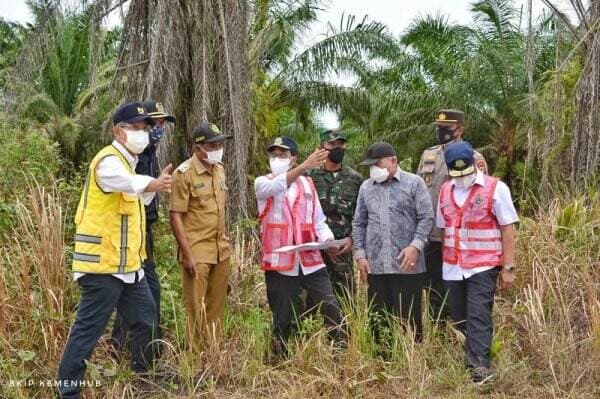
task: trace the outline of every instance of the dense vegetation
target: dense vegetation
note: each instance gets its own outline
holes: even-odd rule
[[[598,397],[600,393],[600,197],[597,177],[600,149],[600,1],[570,1],[570,19],[546,0],[547,10],[536,19],[509,0],[474,1],[470,25],[450,24],[448,16],[428,15],[416,20],[397,38],[381,23],[346,15],[308,48],[299,45],[324,4],[317,0],[208,0],[175,6],[169,0],[91,0],[68,6],[56,0],[30,0],[34,21],[26,25],[0,19],[0,260],[0,396],[10,398],[51,397],[47,381],[53,379],[79,297],[68,272],[74,226],[72,221],[87,162],[109,139],[109,120],[114,107],[126,99],[156,98],[179,118],[161,149],[161,161],[178,163],[187,157],[190,128],[206,117],[236,136],[225,157],[233,193],[230,212],[235,248],[231,293],[222,347],[198,358],[189,353],[184,339],[180,273],[164,209],[157,233],[157,257],[164,295],[162,311],[167,349],[152,378],[150,397],[207,395],[213,397],[495,397]],[[466,137],[488,157],[492,172],[510,184],[523,218],[519,229],[518,278],[515,289],[497,298],[493,361],[500,377],[484,388],[473,387],[462,365],[460,338],[450,326],[439,329],[428,321],[424,343],[414,344],[401,329],[391,332],[392,360],[378,359],[367,327],[364,286],[353,304],[345,304],[352,335],[348,350],[340,355],[330,349],[317,320],[305,319],[289,360],[275,365],[268,362],[269,317],[262,276],[256,264],[257,244],[252,233],[255,217],[250,183],[267,168],[263,148],[274,135],[286,134],[296,138],[305,154],[317,145],[319,111],[334,110],[351,139],[347,160],[355,164],[368,144],[376,140],[390,140],[404,160],[403,167],[414,170],[423,149],[435,143],[431,116],[440,107],[462,108],[467,112]],[[102,383],[86,391],[89,398],[139,397],[140,380],[126,366],[109,357],[102,340],[88,369],[88,376]],[[108,30],[103,23],[108,14],[122,12],[121,25]],[[352,77],[353,85],[339,85],[337,76]],[[14,385],[31,378],[33,386]]]

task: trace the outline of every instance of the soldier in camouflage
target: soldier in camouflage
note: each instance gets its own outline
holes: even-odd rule
[[[324,252],[324,257],[334,290],[339,300],[343,299],[346,294],[352,295],[354,288],[352,245],[351,235],[352,229],[352,221],[359,189],[363,179],[361,175],[343,162],[347,141],[345,134],[339,130],[328,130],[320,134],[321,147],[329,151],[328,157],[321,169],[312,169],[308,174],[314,182],[324,214],[327,218],[327,222],[336,239],[349,238],[348,244],[338,250]]]
[[[442,185],[448,178],[448,173],[444,158],[444,150],[446,145],[452,142],[461,141],[464,131],[464,111],[452,109],[442,109],[437,112],[435,118],[436,131],[439,144],[424,150],[416,173],[422,177],[428,188],[434,210],[438,203],[439,193]],[[426,278],[425,285],[429,290],[430,305],[429,312],[434,321],[444,321],[450,317],[446,300],[446,290],[442,278],[442,259],[441,230],[434,226],[430,235],[428,245],[425,251],[426,271]],[[488,167],[483,155],[475,150],[474,156],[475,164],[483,173],[488,174]]]

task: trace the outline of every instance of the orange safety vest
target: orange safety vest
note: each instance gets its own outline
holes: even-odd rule
[[[498,179],[484,175],[484,186],[473,185],[467,198],[461,208],[456,204],[453,194],[454,186],[450,180],[442,186],[440,194],[440,208],[444,221],[444,236],[443,259],[446,263],[467,268],[471,268],[483,266],[501,266],[503,262],[503,253],[500,227],[496,218],[492,211],[493,197]]]
[[[261,229],[261,240],[263,252],[262,259],[262,269],[266,271],[288,271],[293,269],[296,263],[296,252],[284,253],[273,253],[273,251],[284,246],[315,242],[317,238],[315,229],[314,218],[318,196],[312,180],[307,177],[301,176],[296,180],[297,194],[295,202],[290,206],[286,192],[268,198],[264,208],[259,217]],[[299,251],[301,264],[305,267],[315,267],[324,265],[320,251],[316,250]],[[266,176],[272,180],[273,175]]]

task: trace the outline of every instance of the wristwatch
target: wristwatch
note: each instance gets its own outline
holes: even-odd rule
[[[503,269],[507,271],[512,272],[514,271],[514,264],[505,264],[504,266],[503,264]]]

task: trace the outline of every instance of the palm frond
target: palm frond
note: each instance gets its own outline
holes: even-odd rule
[[[278,75],[286,75],[286,80],[302,80],[306,78],[317,79],[322,79],[333,73],[337,73],[346,65],[338,60],[343,59],[360,58],[373,60],[391,58],[399,52],[399,47],[384,25],[377,22],[368,22],[366,17],[359,21],[353,16],[342,16],[339,29],[331,25],[325,37],[299,54],[291,60],[287,68]]]

